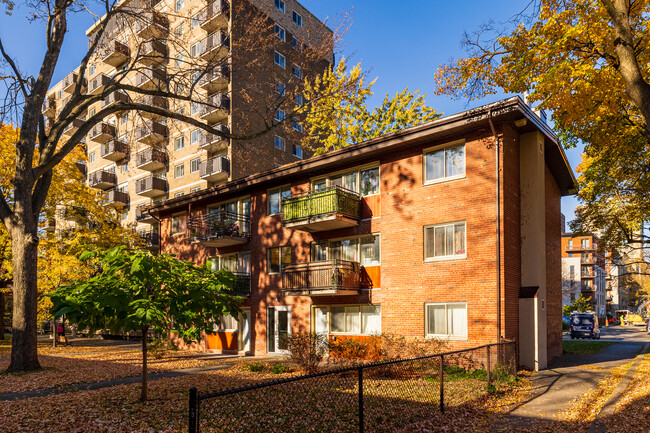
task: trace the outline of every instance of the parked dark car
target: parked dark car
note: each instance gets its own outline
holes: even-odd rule
[[[600,330],[598,324],[598,320],[594,313],[584,312],[586,313],[572,313],[570,317],[570,335],[572,339],[579,338],[583,338],[600,339]]]

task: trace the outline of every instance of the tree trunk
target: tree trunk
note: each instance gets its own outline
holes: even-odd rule
[[[57,336],[56,324],[56,320],[55,318],[52,322],[52,326],[53,344],[52,348],[56,348],[58,335]]]
[[[142,326],[142,346],[143,360],[142,371],[141,390],[141,394],[140,401],[145,402],[147,399],[147,340],[148,326]]]
[[[4,293],[0,291],[0,340],[4,340],[5,338],[5,324],[4,320],[5,312],[5,297]]]
[[[37,250],[38,240],[35,222],[33,230],[19,225],[13,227],[11,231],[13,262],[13,305],[11,361],[7,371],[31,371],[40,369],[37,353]]]

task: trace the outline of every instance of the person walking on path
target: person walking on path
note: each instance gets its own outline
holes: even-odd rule
[[[59,339],[59,342],[63,343],[65,347],[66,346],[70,345],[65,334],[65,329],[63,323],[62,323],[58,325],[57,330],[57,335]]]

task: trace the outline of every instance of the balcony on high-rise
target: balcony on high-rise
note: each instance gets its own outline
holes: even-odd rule
[[[136,128],[135,138],[138,142],[149,145],[157,145],[167,141],[168,133],[168,129],[166,125],[155,121],[150,120],[143,123]]]
[[[136,180],[136,194],[141,196],[150,197],[155,197],[163,195],[167,192],[168,186],[167,180],[162,178],[151,175],[140,179]]]
[[[162,91],[166,91],[167,87],[166,83],[167,81],[167,77],[166,72],[162,70],[157,68],[146,68],[139,71],[136,76],[136,86],[143,90],[148,90],[152,91],[157,90]]]
[[[230,44],[226,33],[220,30],[218,30],[210,34],[200,42],[200,57],[205,60],[210,61],[214,61],[224,57],[228,53]]]
[[[284,227],[311,232],[315,232],[350,227],[359,225],[360,218],[361,200],[359,193],[337,186],[325,188],[321,188],[290,196],[282,199],[282,219]]]
[[[361,272],[359,263],[351,261],[337,260],[300,263],[285,265],[282,270],[282,292],[286,295],[298,295],[311,296],[322,295],[326,296],[337,295],[349,295],[358,294],[361,287]]]
[[[115,126],[105,122],[101,122],[92,127],[88,135],[88,140],[97,143],[102,144],[116,137],[116,128]]]
[[[166,167],[167,159],[167,154],[161,150],[150,148],[136,153],[136,168],[143,170],[149,171],[153,172],[154,171],[160,170]]]
[[[150,107],[158,108],[164,110],[168,110],[169,105],[168,98],[158,95],[143,95],[135,102],[146,105]],[[152,112],[139,110],[138,114],[141,116],[148,119],[153,119],[160,118],[162,115]]]
[[[116,40],[108,42],[102,53],[102,58],[103,62],[111,66],[116,68],[122,65],[128,61],[130,56],[130,50],[128,46]]]
[[[113,188],[107,191],[107,201],[110,203],[117,203],[125,205],[129,203],[129,193],[121,191],[116,188]]]
[[[42,114],[46,117],[51,118],[55,117],[56,113],[56,98],[53,96],[47,96],[44,101],[43,103],[42,110]]]
[[[92,187],[104,190],[115,187],[117,182],[116,174],[112,172],[105,170],[99,170],[89,174],[88,180],[89,184]]]
[[[137,60],[141,63],[147,65],[157,65],[165,62],[168,57],[168,48],[166,44],[159,40],[154,39],[141,43],[140,50]]]
[[[77,81],[79,76],[77,72],[73,72],[69,74],[62,80],[62,90],[66,93],[73,93],[77,85]],[[82,87],[84,84],[85,79],[84,81],[82,78]]]
[[[156,38],[160,38],[167,35],[169,32],[169,21],[165,15],[154,11],[147,11],[139,14],[135,22],[134,31],[139,38],[143,39]]]
[[[112,78],[107,75],[102,73],[97,75],[92,79],[90,81],[88,85],[88,93],[94,95],[102,93],[107,85],[111,84]]]
[[[62,134],[63,136],[68,137],[72,136],[85,122],[85,118],[75,118],[63,129]]]
[[[187,225],[188,234],[191,242],[211,247],[217,247],[217,248],[244,244],[250,242],[250,217],[243,214],[221,210],[209,212],[206,214],[193,217],[188,220]]]
[[[125,158],[128,153],[128,144],[119,139],[113,139],[101,145],[101,157],[108,160],[115,161],[119,161]]]
[[[129,103],[129,96],[125,93],[121,91],[116,90],[107,95],[105,99],[103,99],[101,105],[102,109],[110,107],[118,103]]]
[[[137,206],[135,212],[135,218],[137,222],[142,223],[146,223],[150,224],[155,222],[158,221],[156,220],[157,219],[143,209],[147,207],[152,205],[148,203],[146,204],[142,204]]]
[[[215,0],[208,4],[200,13],[200,25],[204,31],[211,32],[221,28],[227,29],[229,18],[229,7],[228,2],[221,0]]]
[[[229,143],[229,139],[223,137],[215,134],[209,133],[203,130],[200,130],[199,135],[199,144],[200,148],[206,150],[210,152],[215,152],[223,150],[227,148]],[[224,124],[217,124],[212,126],[213,128],[226,134],[229,134],[229,128]]]
[[[228,96],[224,93],[215,93],[205,98],[204,102],[200,103],[200,113],[201,118],[209,123],[217,123],[226,120],[229,114],[230,100]]]
[[[219,65],[208,70],[199,80],[198,85],[209,93],[223,90],[227,90],[230,74],[229,67],[225,65]]]
[[[207,160],[200,163],[199,168],[200,178],[212,182],[214,182],[228,179],[230,172],[230,164],[228,158],[224,156],[218,156],[216,157],[207,159]]]

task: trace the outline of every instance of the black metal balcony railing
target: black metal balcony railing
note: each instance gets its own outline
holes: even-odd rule
[[[90,131],[88,135],[88,139],[92,141],[96,141],[102,143],[114,138],[116,134],[116,130],[115,126],[102,122],[103,123],[96,124]]]
[[[53,117],[56,112],[56,99],[53,97],[47,97],[44,101],[42,108],[42,112],[44,116],[49,117]]]
[[[77,80],[79,76],[76,72],[72,72],[66,76],[62,81],[62,90],[67,93],[72,93],[74,90],[76,86]],[[82,86],[83,84],[83,79],[82,81]]]
[[[70,135],[77,131],[85,122],[85,118],[76,118],[66,126],[63,130],[63,134],[66,135]]]
[[[87,209],[79,206],[67,206],[59,210],[59,217],[62,219],[72,221],[78,221],[83,219],[87,217],[88,213]]]
[[[198,85],[205,89],[212,90],[218,87],[227,85],[230,76],[229,67],[225,65],[216,66],[205,73],[199,80]]]
[[[106,47],[102,52],[102,56],[103,62],[110,65],[114,67],[118,67],[124,63],[129,59],[130,55],[130,50],[128,46],[118,41],[114,40],[108,43]]]
[[[166,16],[157,12],[151,11],[140,13],[138,19],[135,23],[134,28],[135,33],[141,38],[150,37],[159,37],[168,33],[170,24]]]
[[[228,96],[224,93],[216,93],[211,95],[206,98],[205,102],[200,105],[200,116],[205,119],[209,121],[216,120],[220,115],[220,111],[227,115],[227,113],[230,107],[230,100]]]
[[[101,145],[101,157],[107,159],[111,160],[116,161],[120,160],[124,158],[128,152],[128,145],[124,142],[118,139],[113,139]]]
[[[144,95],[137,99],[137,103],[166,110],[168,109],[169,105],[168,99],[166,97],[158,95]],[[144,118],[151,119],[162,117],[158,114],[145,111],[140,111],[139,114]]]
[[[101,107],[106,108],[111,106],[117,103],[125,103],[129,102],[129,97],[126,93],[119,91],[114,91],[107,95],[107,96],[103,101],[102,99]]]
[[[215,243],[215,246],[223,246],[239,244],[250,241],[250,217],[246,215],[242,214],[225,211],[218,211],[194,217],[188,219],[187,228],[189,237],[192,242],[210,243]],[[223,239],[223,243],[218,241]]]
[[[226,25],[228,22],[228,2],[221,0],[215,0],[207,5],[200,13],[200,24],[203,29],[207,31],[212,31],[216,29],[220,26]]]
[[[316,219],[330,215],[337,215],[351,219],[359,219],[360,211],[360,194],[338,186],[323,188],[316,190],[311,190],[301,194],[293,195],[282,200],[283,223],[291,223],[311,220]]]
[[[154,40],[149,40],[143,43],[140,48],[140,56],[138,60],[145,63],[149,63],[152,62],[157,63],[161,60],[167,58],[168,54],[168,49],[167,45],[159,40],[152,39]]]
[[[360,266],[357,262],[338,260],[332,260],[330,261],[301,263],[288,265],[284,267],[282,275],[282,283],[283,291],[300,293],[313,295],[318,294],[328,295],[335,294],[346,294],[350,292],[357,292],[360,288],[361,279],[360,276]]]
[[[213,58],[219,56],[222,50],[227,50],[230,46],[229,40],[226,33],[219,30],[209,34],[205,39],[200,42],[200,56],[205,59],[206,58]]]
[[[224,156],[220,156],[208,159],[200,163],[199,168],[199,172],[200,178],[210,181],[228,178],[230,171],[230,163],[228,158]]]
[[[233,284],[233,293],[239,296],[246,297],[250,295],[251,287],[251,277],[250,273],[240,273],[236,272],[233,273],[234,277]]]
[[[88,87],[88,92],[92,94],[93,93],[98,93],[102,91],[104,87],[108,85],[112,82],[112,78],[104,74],[100,74],[91,80]]]
[[[161,150],[149,148],[137,153],[136,156],[136,167],[141,169],[148,170],[156,170],[161,168],[165,166],[167,162],[167,154]]]
[[[167,190],[167,180],[153,176],[149,176],[144,178],[136,180],[136,194],[141,195],[152,197],[156,195],[164,194]]]
[[[153,143],[157,143],[166,140],[168,134],[168,130],[167,126],[161,123],[152,121],[144,122],[144,123],[136,128],[135,138],[137,142],[138,141],[149,144]]]
[[[129,202],[129,194],[126,192],[120,191],[116,189],[112,189],[107,191],[107,199],[109,203],[115,203],[128,204]]]
[[[222,146],[226,146],[229,141],[226,139],[218,135],[205,132],[206,131],[201,130],[200,134],[199,143],[200,147],[206,149],[210,150],[214,150]],[[223,124],[218,124],[216,125],[212,125],[212,127],[226,134],[230,133],[228,126]]]
[[[164,89],[167,78],[167,74],[163,71],[159,69],[155,68],[150,68],[140,72],[136,76],[136,86],[141,88],[152,89]]]
[[[140,239],[141,238],[146,248],[158,248],[160,244],[160,238],[158,230],[152,230],[140,235]]]
[[[114,186],[117,181],[116,174],[114,173],[102,170],[93,172],[89,176],[89,185],[92,187],[101,187],[99,188],[110,186]]]

